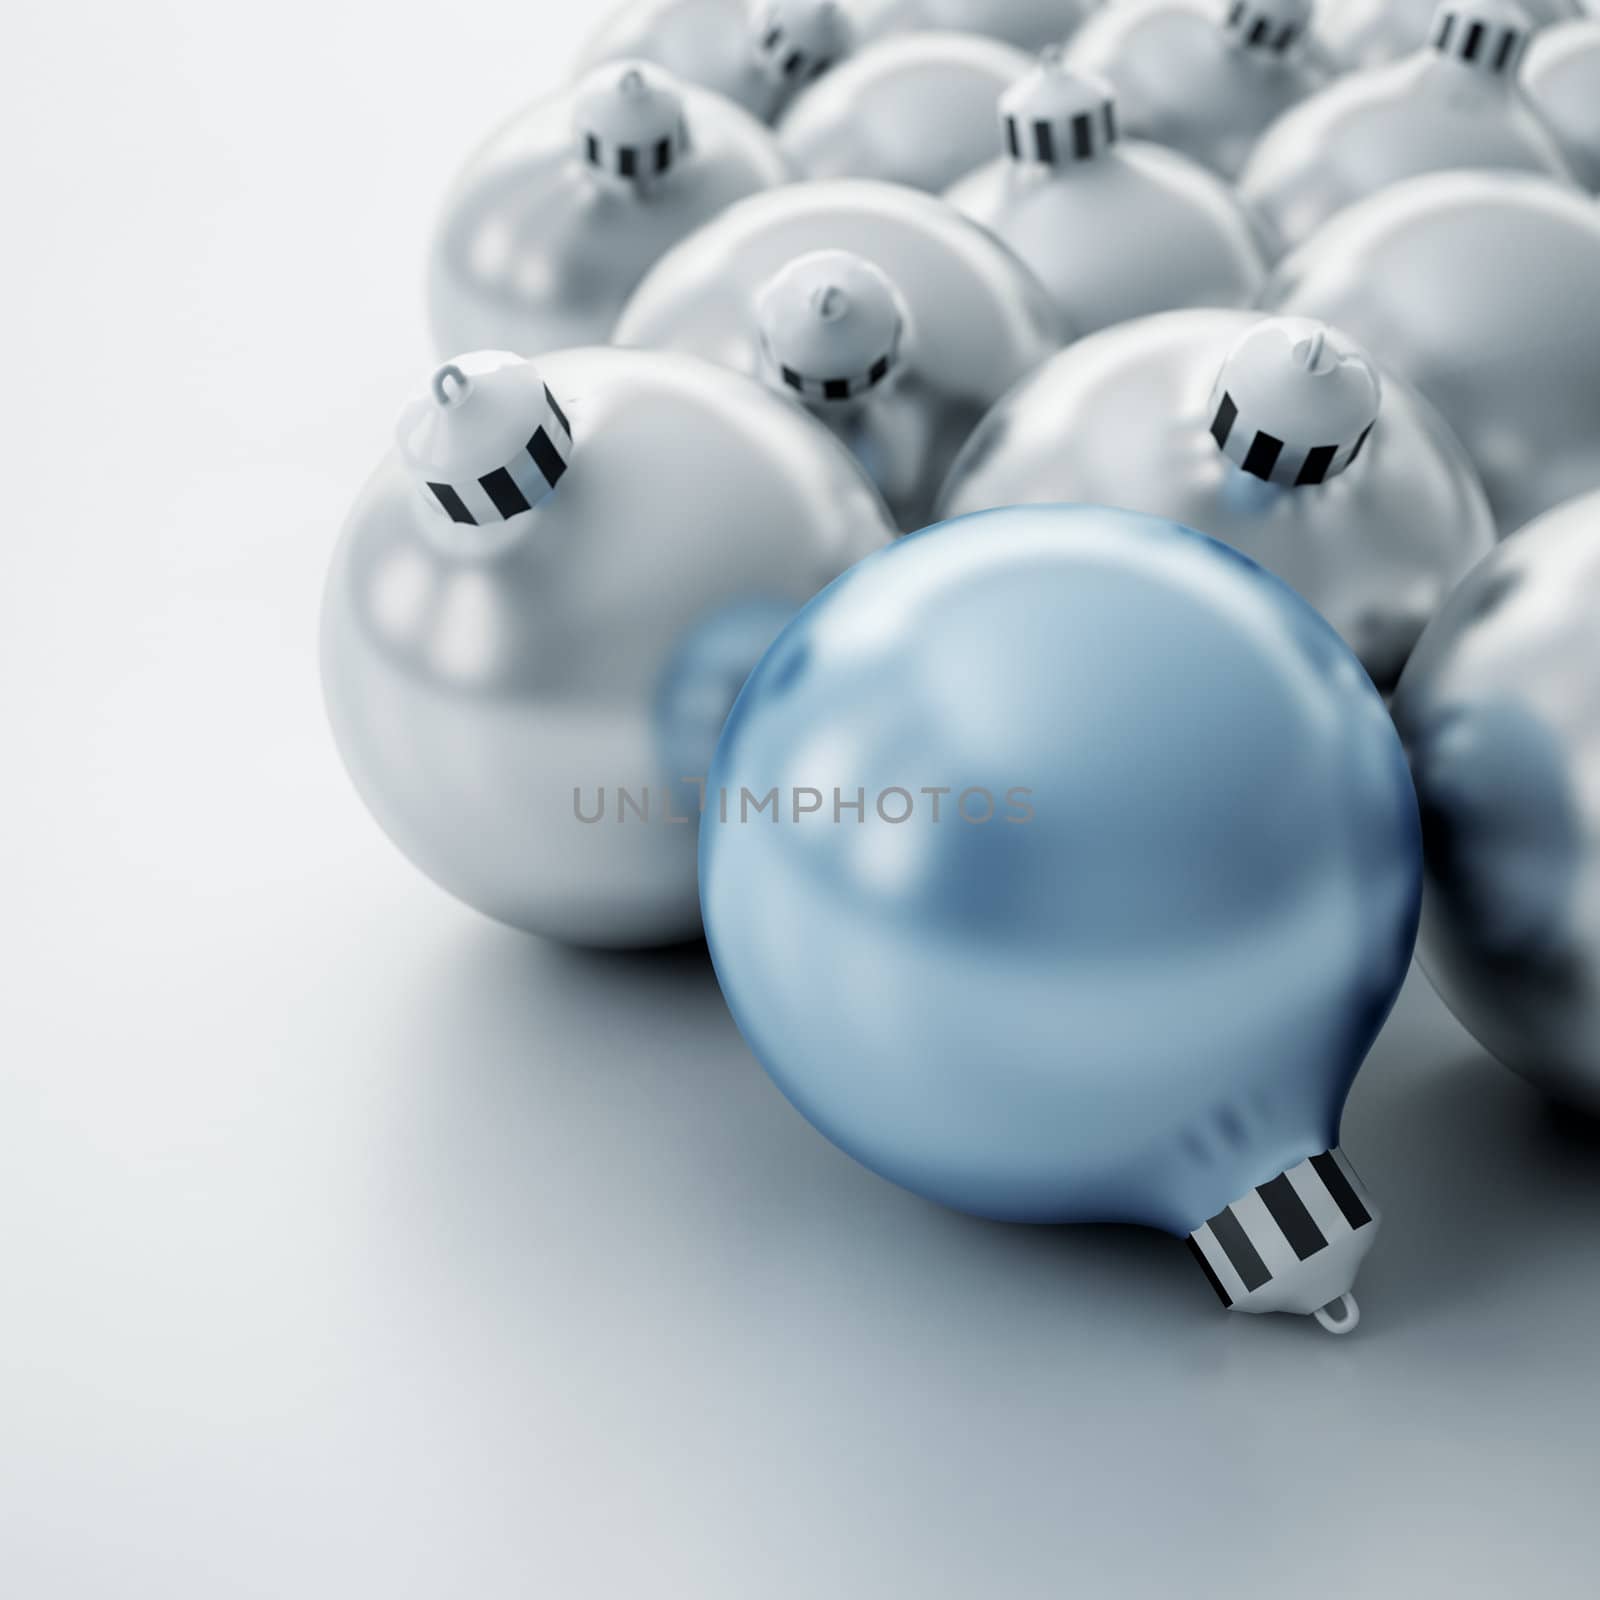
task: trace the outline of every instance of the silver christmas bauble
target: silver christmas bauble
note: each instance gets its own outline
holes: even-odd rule
[[[1263,134],[1239,178],[1240,194],[1269,228],[1280,250],[1294,247],[1339,210],[1395,182],[1432,172],[1466,168],[1526,171],[1569,181],[1572,174],[1554,138],[1527,103],[1517,84],[1517,71],[1532,28],[1526,14],[1514,0],[1442,0],[1426,44],[1403,60],[1343,77],[1288,112]]]
[[[1244,306],[1254,302],[1265,276],[1263,257],[1253,226],[1228,187],[1212,173],[1178,153],[1151,144],[1121,142],[1114,91],[1105,80],[1069,73],[1054,53],[1047,53],[1039,66],[1004,95],[999,108],[1003,155],[952,187],[946,198],[1009,245],[1038,275],[1068,321],[1084,333],[1149,312],[1195,305]]]
[[[1312,61],[1306,48],[1313,0],[1122,0],[1095,13],[1075,35],[1065,58],[1072,70],[1103,76],[1116,88],[1119,118],[1126,134],[1173,147],[1228,179],[1235,178],[1264,128],[1325,81],[1326,74]]]
[[[777,125],[781,146],[800,171],[813,178],[854,177],[882,179],[937,193],[991,158],[995,144],[995,106],[1001,93],[1032,67],[1031,57],[1006,44],[975,35],[927,32],[891,36],[860,51],[798,97]]]
[[[943,474],[972,429],[1000,395],[1060,347],[1061,322],[1043,289],[1013,254],[938,198],[900,186],[859,180],[798,184],[739,204],[668,255],[645,279],[619,321],[614,338],[621,344],[687,351],[761,378],[824,421],[870,471],[903,529],[925,526]]]
[[[684,80],[732,99],[763,120],[772,121],[804,86],[819,77],[854,46],[855,31],[841,0],[630,0],[609,12],[584,47],[580,60],[583,71],[621,60],[645,60],[659,65]]]
[[[847,0],[859,37],[865,41],[894,33],[917,31],[955,31],[984,34],[1034,53],[1068,38],[1100,0]]]
[[[880,499],[846,451],[802,414],[756,384],[686,357],[588,349],[550,354],[536,367],[507,353],[479,353],[446,365],[402,419],[396,446],[357,498],[335,555],[322,614],[324,698],[340,751],[362,797],[393,841],[437,884],[484,913],[527,931],[585,944],[629,947],[681,940],[697,933],[696,850],[698,791],[723,720],[747,673],[795,608],[893,533]]]
[[[442,355],[463,349],[498,348],[529,354],[606,340],[623,302],[654,259],[734,201],[788,180],[792,172],[770,131],[733,103],[637,62],[600,68],[577,87],[541,102],[503,127],[473,157],[449,194],[430,250],[428,296],[435,349]]]
[[[1555,25],[1538,33],[1529,48],[1522,72],[1522,85],[1533,106],[1557,138],[1573,172],[1589,190],[1600,192],[1600,16]]]
[[[1249,556],[1296,588],[1343,635],[1381,690],[1392,688],[1420,632],[1451,588],[1494,543],[1495,529],[1484,494],[1465,453],[1433,409],[1405,385],[1378,373],[1369,358],[1340,333],[1304,319],[1267,319],[1248,311],[1188,310],[1139,319],[1099,333],[1063,351],[1006,397],[973,435],[939,498],[941,519],[1008,504],[1062,502],[1100,504],[1162,516],[1210,535]]]
[[[1319,0],[1314,20],[1315,41],[1319,54],[1337,70],[1346,71],[1380,65],[1413,52],[1426,42],[1438,0]],[[1541,25],[1572,16],[1582,8],[1573,0],[1518,0],[1534,25]]]
[[[1463,1023],[1496,1058],[1552,1095],[1600,1114],[1600,582],[1600,494],[1591,494],[1548,513],[1506,541],[1469,576],[1422,635],[1392,708],[1412,765],[1423,816],[1426,884],[1420,960],[1442,997]]]
[[[1447,173],[1409,181],[1346,210],[1282,263],[1265,293],[1265,303],[1287,312],[1325,319],[1380,354],[1387,368],[1416,386],[1440,410],[1478,466],[1502,532],[1509,532],[1551,506],[1600,485],[1600,323],[1594,311],[1600,275],[1600,207],[1573,188],[1520,174]]]

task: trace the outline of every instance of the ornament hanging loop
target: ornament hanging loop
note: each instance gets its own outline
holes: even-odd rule
[[[1348,1292],[1314,1311],[1314,1316],[1319,1325],[1330,1334],[1343,1335],[1353,1331],[1360,1323],[1360,1309],[1355,1297]]]
[[[472,389],[470,381],[459,365],[453,362],[442,365],[433,375],[430,386],[435,401],[442,408],[449,408],[463,403]]]

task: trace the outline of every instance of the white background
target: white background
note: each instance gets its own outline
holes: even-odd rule
[[[1591,1595],[1596,1592],[1600,1145],[1482,1057],[1416,980],[1355,1095],[1344,1143],[1389,1211],[1354,1338],[1221,1314],[1180,1245],[1124,1230],[1004,1230],[942,1213],[871,1178],[821,1142],[767,1085],[726,1018],[702,955],[610,959],[557,951],[487,925],[422,882],[359,811],[323,729],[313,652],[320,581],[342,515],[427,363],[419,308],[422,253],[437,198],[466,149],[502,116],[559,80],[590,8],[541,4],[24,4],[8,13],[0,157],[6,171],[4,560],[0,568],[0,872],[0,1594],[17,1600],[705,1596],[711,1600],[1190,1595]]]

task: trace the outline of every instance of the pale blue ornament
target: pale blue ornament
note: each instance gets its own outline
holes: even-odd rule
[[[1334,631],[1284,584],[1220,544],[1164,519],[1091,506],[993,510],[936,526],[856,565],[784,628],[742,692],[718,746],[701,829],[701,892],[708,938],[725,994],[744,1035],[785,1094],[829,1138],[884,1177],[948,1206],[999,1220],[1133,1222],[1188,1236],[1220,1295],[1237,1309],[1302,1311],[1343,1332],[1357,1315],[1347,1292],[1375,1232],[1376,1211],[1336,1147],[1344,1098],[1406,975],[1417,927],[1422,875],[1417,807],[1401,746],[1374,686]]]

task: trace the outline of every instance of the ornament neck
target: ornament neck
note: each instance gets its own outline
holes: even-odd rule
[[[1311,0],[1224,0],[1226,7],[1220,26],[1230,43],[1253,59],[1265,62],[1280,61],[1304,34],[1309,23],[1312,9]]]
[[[1314,1316],[1324,1329],[1337,1335],[1352,1331],[1359,1321],[1359,1307],[1350,1291],[1361,1263],[1376,1236],[1381,1216],[1344,1154],[1336,1148],[1304,1160],[1232,1202],[1188,1235],[1189,1247],[1225,1309],[1251,1313],[1280,1312]]]
[[[774,277],[759,295],[757,314],[763,358],[771,375],[825,416],[865,397],[887,379],[899,362],[904,322],[900,296],[888,276],[866,259],[844,250],[825,250],[800,257]]]
[[[1114,90],[1106,80],[1066,70],[1059,47],[1043,52],[1039,66],[1001,95],[999,110],[1005,153],[1016,164],[1041,164],[1059,172],[1104,155],[1119,139]]]
[[[1238,342],[1223,363],[1213,388],[1209,431],[1218,449],[1245,473],[1283,487],[1301,488],[1320,484],[1344,471],[1359,457],[1378,415],[1381,391],[1376,372],[1366,354],[1339,333],[1307,318],[1270,318],[1255,325]]]
[[[851,49],[854,31],[837,0],[771,0],[765,5],[753,8],[751,16],[751,42],[758,68],[777,85],[794,89],[819,77]]]
[[[571,462],[574,440],[566,413],[531,364],[503,352],[480,352],[443,365],[432,376],[427,394],[405,410],[397,432],[399,448],[421,505],[429,516],[463,526],[481,526],[507,522],[537,507],[554,492]]]
[[[673,175],[690,155],[692,143],[683,94],[668,74],[643,62],[624,62],[607,65],[590,74],[579,87],[574,118],[578,152],[587,169],[599,178],[634,194],[648,191]]]
[[[1527,14],[1509,0],[1445,0],[1434,13],[1427,46],[1436,55],[1489,82],[1513,83],[1533,27]]]

